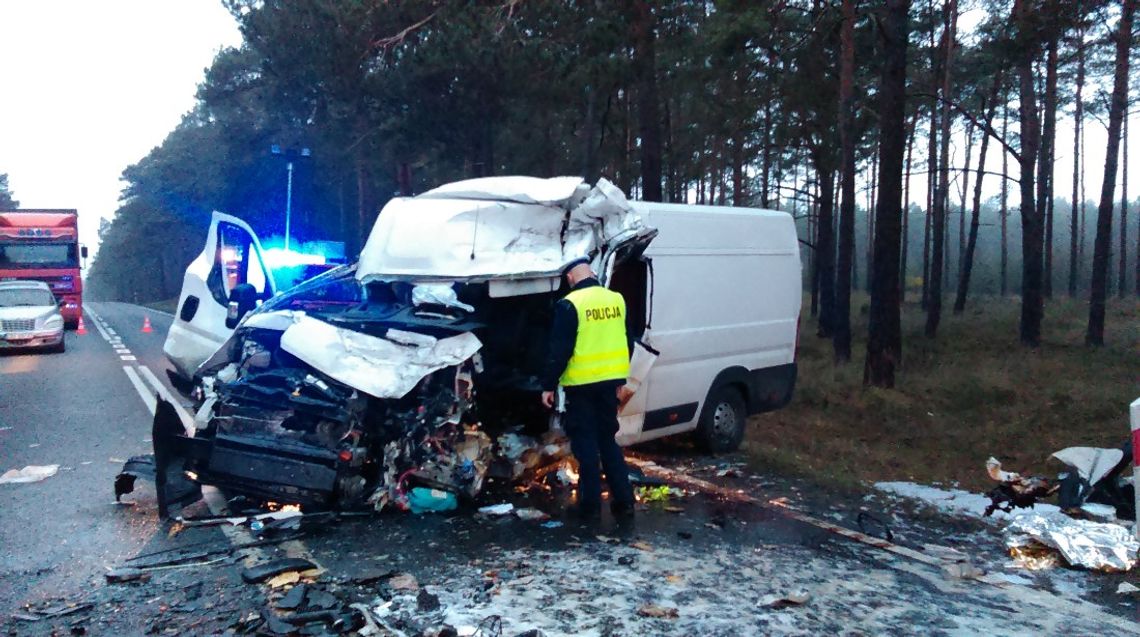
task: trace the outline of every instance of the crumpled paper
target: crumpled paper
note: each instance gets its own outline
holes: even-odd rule
[[[1111,571],[1128,571],[1136,564],[1140,550],[1140,542],[1133,535],[1130,529],[1118,524],[1104,523],[1074,519],[1060,513],[1030,514],[1016,518],[1006,529],[1006,546],[1011,549],[1027,547],[1035,543],[1056,549],[1070,565],[1096,570]]]

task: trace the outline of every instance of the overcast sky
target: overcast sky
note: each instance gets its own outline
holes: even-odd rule
[[[122,171],[157,147],[193,105],[196,88],[219,49],[242,42],[235,22],[217,0],[0,0],[0,148],[0,173],[8,173],[10,189],[23,208],[75,208],[80,211],[80,240],[94,248],[100,217],[111,218],[118,206]]]
[[[80,209],[81,240],[94,248],[100,217],[111,218],[118,205],[122,171],[159,144],[193,105],[196,88],[220,48],[241,44],[236,24],[217,0],[0,0],[0,57],[4,67],[0,79],[0,173],[9,173],[9,186],[23,207]],[[1099,197],[1107,134],[1101,122],[1087,121],[1087,197],[1095,202]],[[1058,123],[1055,196],[1068,198],[1072,180],[1072,118],[1063,114]],[[1140,133],[1133,125],[1130,170],[1133,200],[1140,191]],[[912,183],[911,201],[925,201],[923,179]],[[925,143],[916,142],[914,171],[923,169]],[[989,170],[1000,170],[1000,158],[991,146]],[[983,17],[974,12],[963,16],[964,25],[974,24]],[[997,178],[987,180],[987,193],[997,193]],[[960,165],[964,141],[958,139],[955,154]],[[1086,86],[1086,96],[1095,94]]]

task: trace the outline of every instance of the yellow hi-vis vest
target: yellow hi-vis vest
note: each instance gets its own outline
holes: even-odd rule
[[[622,295],[600,286],[592,286],[572,291],[566,296],[577,312],[578,324],[574,350],[560,381],[562,386],[576,386],[612,380],[625,380],[629,373],[629,354],[625,323],[626,305]]]

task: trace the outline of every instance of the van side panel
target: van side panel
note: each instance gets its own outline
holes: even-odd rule
[[[639,441],[694,429],[700,409],[715,381],[723,373],[741,390],[751,413],[776,408],[787,402],[794,386],[796,333],[801,300],[798,241],[792,219],[785,213],[735,208],[638,203],[639,210],[660,233],[645,253],[653,267],[651,341],[661,353],[647,380],[646,421]]]

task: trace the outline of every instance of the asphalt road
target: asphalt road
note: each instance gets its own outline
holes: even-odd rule
[[[93,314],[88,313],[86,336],[68,332],[66,354],[0,352],[0,471],[32,465],[59,465],[59,473],[39,483],[0,485],[0,604],[5,612],[27,599],[77,592],[102,581],[105,567],[139,551],[163,532],[154,515],[137,507],[116,506],[111,483],[128,456],[149,452],[150,413],[123,368],[147,368],[162,374],[161,344],[170,318],[151,311],[152,333],[141,333],[144,317],[142,307],[119,304],[97,305],[131,354],[118,354],[96,326]]]
[[[868,633],[873,634],[1120,634],[1135,631],[1135,610],[1113,610],[1029,585],[1002,586],[950,577],[935,564],[874,548],[780,513],[778,508],[738,503],[713,492],[688,491],[684,497],[640,509],[635,526],[580,527],[568,521],[552,528],[514,518],[485,518],[466,510],[452,516],[415,516],[399,513],[305,525],[303,539],[251,550],[206,566],[155,572],[149,582],[106,585],[105,570],[141,553],[195,545],[224,546],[253,539],[244,529],[183,528],[156,520],[153,490],[143,484],[121,504],[114,504],[112,482],[126,457],[150,452],[149,433],[154,392],[176,395],[167,385],[161,348],[171,317],[130,304],[94,303],[88,307],[86,336],[69,332],[65,354],[0,354],[0,471],[32,465],[60,465],[58,473],[38,483],[0,485],[0,622],[12,634],[49,634],[82,628],[88,634],[209,634],[268,621],[266,607],[284,591],[244,584],[238,576],[243,565],[285,555],[310,559],[324,571],[308,586],[343,607],[354,600],[374,607],[377,618],[407,634],[445,622],[469,628],[497,615],[508,637],[536,627],[548,634],[671,635]],[[767,498],[790,497],[792,503],[850,521],[863,503],[798,491],[795,483],[772,476],[716,476],[724,461],[664,447],[653,459],[669,468]],[[484,503],[505,501],[540,508],[558,517],[557,503],[542,492],[516,493],[508,484],[489,489]],[[21,609],[79,602],[93,606],[60,619],[31,622],[10,618]],[[387,579],[396,571],[413,574],[439,605],[403,593]],[[949,529],[915,526],[895,531],[914,545],[951,535]],[[807,604],[767,604],[766,598],[807,591]],[[959,535],[960,549],[995,540],[973,532]],[[664,617],[644,610],[650,606],[667,609]],[[148,316],[153,331],[141,331]]]

